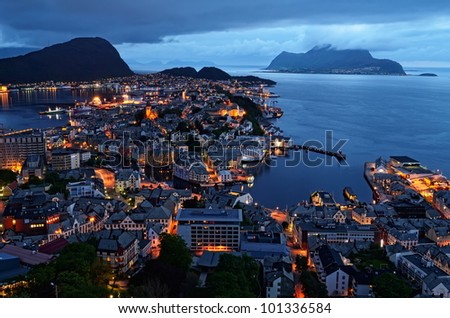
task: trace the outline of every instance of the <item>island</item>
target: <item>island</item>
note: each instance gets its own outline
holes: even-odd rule
[[[281,52],[270,64],[265,70],[281,72],[324,74],[356,74],[379,75],[406,75],[401,65],[394,61],[386,59],[374,59],[368,50],[356,49],[351,49],[339,50],[329,45],[317,46],[305,53],[299,53]]]
[[[419,74],[419,76],[428,77],[437,77],[437,74],[431,73],[421,73],[423,74]]]

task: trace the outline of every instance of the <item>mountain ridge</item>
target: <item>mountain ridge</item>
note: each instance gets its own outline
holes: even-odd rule
[[[119,52],[105,39],[97,37],[91,38],[84,37],[82,38],[75,38],[66,42],[55,44],[51,46],[19,56],[0,59],[0,82],[5,83],[34,83],[46,81],[86,81],[99,79],[109,77],[129,76],[134,74],[120,56]]]
[[[397,62],[386,59],[375,59],[368,50],[358,49],[352,49],[338,50],[329,45],[324,46],[317,46],[304,53],[295,53],[283,51],[276,57],[270,63],[266,70],[270,70],[282,72],[305,73],[338,74],[350,74],[395,75],[406,75],[401,65]]]
[[[166,69],[158,73],[174,76],[181,76],[195,78],[200,78],[212,80],[235,80],[243,82],[257,82],[268,85],[272,86],[276,84],[276,82],[272,80],[268,79],[260,78],[252,75],[248,76],[232,76],[219,68],[215,67],[204,67],[197,71],[192,67],[178,67],[174,68]]]

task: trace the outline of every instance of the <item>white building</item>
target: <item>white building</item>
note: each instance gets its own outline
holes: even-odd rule
[[[58,149],[51,152],[51,158],[52,170],[72,170],[80,168],[80,154],[77,150]]]
[[[90,180],[85,180],[87,181],[82,181],[70,183],[67,184],[66,189],[68,190],[69,194],[69,198],[85,197],[89,197],[104,198],[104,196],[101,192],[96,189],[95,184],[94,182]]]
[[[125,169],[127,170],[123,170],[119,171],[116,175],[115,184],[115,188],[116,192],[122,192],[126,190],[130,190],[135,191],[140,189],[141,187],[141,180],[138,172],[130,169]]]
[[[200,208],[194,209],[186,209],[184,208],[179,210],[176,219],[178,222],[178,233],[185,241],[188,247],[195,252],[201,252],[206,250],[213,251],[238,251],[240,244],[240,224],[243,218],[241,209],[204,209]]]

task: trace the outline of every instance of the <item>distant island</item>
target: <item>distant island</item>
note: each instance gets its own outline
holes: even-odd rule
[[[120,56],[117,50],[106,40],[101,38],[96,37],[94,38],[76,38],[64,43],[56,44],[38,51],[32,52],[21,56],[10,58],[0,59],[0,82],[5,84],[8,83],[33,83],[47,81],[87,81],[110,77],[130,76],[134,74]]]
[[[358,74],[381,75],[407,75],[401,65],[394,61],[386,59],[374,59],[368,50],[354,49],[339,50],[334,48],[330,45],[325,46],[317,46],[305,53],[298,53],[282,52],[274,59],[266,69],[267,70],[282,72],[322,74]]]
[[[276,82],[268,79],[261,78],[254,76],[232,76],[226,72],[216,67],[204,67],[198,71],[192,67],[178,67],[164,70],[159,73],[173,76],[182,77],[200,78],[205,79],[220,81],[221,80],[235,80],[241,82],[253,82],[267,85],[272,86],[276,84]]]
[[[419,76],[430,77],[437,77],[437,74],[431,73],[421,73],[423,74],[419,74]]]

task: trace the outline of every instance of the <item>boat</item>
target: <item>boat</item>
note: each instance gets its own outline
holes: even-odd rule
[[[87,113],[91,111],[92,110],[92,106],[88,105],[85,103],[77,103],[73,109],[72,107],[71,111],[73,112],[73,114]]]
[[[249,155],[243,155],[241,158],[241,163],[250,163],[259,162],[261,159],[261,157],[254,155],[255,156]]]
[[[345,198],[349,201],[354,203],[358,201],[357,196],[354,191],[353,191],[351,187],[345,187],[343,191],[343,194]]]
[[[266,119],[274,119],[282,117],[284,113],[282,109],[277,107],[269,107],[267,106],[262,108],[262,116]]]
[[[67,110],[60,107],[56,107],[55,109],[51,109],[50,106],[47,111],[42,111],[38,113],[41,115],[49,115],[60,114],[67,113]]]

